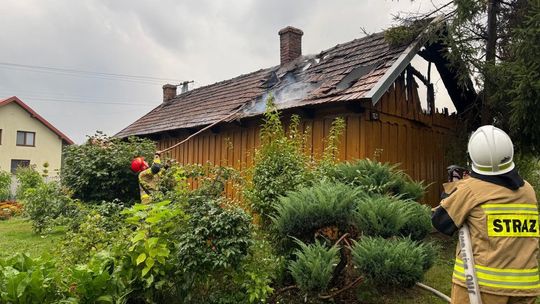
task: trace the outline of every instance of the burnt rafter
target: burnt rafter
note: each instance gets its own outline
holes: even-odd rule
[[[299,114],[301,116],[305,118],[306,119],[314,119],[316,114],[316,109],[312,107],[304,107],[296,110]]]
[[[350,101],[345,104],[346,109],[351,112],[357,114],[365,112],[365,108],[366,107],[362,106],[361,102],[355,101]]]
[[[211,127],[210,130],[213,134],[219,134],[221,131],[221,126],[219,125],[218,125]]]
[[[447,50],[445,46],[440,42],[435,42],[425,47],[425,49],[417,53],[426,60],[434,63],[447,90],[449,95],[453,102],[458,113],[462,113],[477,100],[477,94],[472,81],[470,78],[460,84],[459,77],[453,68],[452,70],[451,62],[443,55]]]

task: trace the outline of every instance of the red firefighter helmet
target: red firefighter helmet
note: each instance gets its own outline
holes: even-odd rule
[[[149,167],[147,163],[145,162],[144,157],[138,157],[134,159],[133,159],[131,163],[131,170],[136,173],[138,173],[145,170]]]

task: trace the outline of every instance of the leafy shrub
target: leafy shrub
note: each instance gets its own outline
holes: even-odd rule
[[[324,145],[324,149],[322,157],[316,164],[314,171],[314,173],[317,179],[325,179],[327,176],[329,171],[331,171],[336,164],[338,159],[339,145],[341,137],[346,127],[346,123],[344,119],[339,117],[333,121],[329,131],[328,137],[325,140]]]
[[[122,204],[115,202],[104,202],[99,205],[95,206],[84,205],[79,203],[76,207],[78,209],[75,216],[70,219],[69,225],[70,229],[67,233],[60,247],[61,257],[65,264],[70,265],[77,263],[87,263],[91,257],[102,251],[111,250],[114,246],[128,248],[126,237],[131,231],[127,229],[124,217],[121,213],[123,209]]]
[[[208,163],[204,168],[204,172],[195,177],[199,184],[199,187],[190,193],[190,197],[194,198],[197,197],[204,199],[218,199],[223,196],[227,183],[230,182],[234,186],[242,182],[242,180],[235,168],[219,166],[214,166]],[[185,166],[188,168],[191,166]]]
[[[176,239],[175,231],[185,229],[186,217],[181,204],[173,204],[169,201],[164,201],[147,205],[138,204],[121,212],[127,216],[126,222],[131,225],[132,230],[131,235],[127,236],[129,248],[121,247],[117,248],[115,253],[121,261],[122,276],[130,277],[130,287],[133,291],[130,297],[147,302],[152,302],[167,293],[176,283],[176,278],[173,274],[182,269],[176,268],[175,257],[171,253],[175,248]]]
[[[127,287],[128,278],[117,272],[113,259],[106,254],[99,253],[87,264],[81,264],[68,270],[64,273],[60,272],[57,264],[51,259],[33,259],[23,254],[19,254],[7,259],[0,259],[0,303],[18,303],[22,304],[33,303],[125,303],[130,291]]]
[[[64,212],[67,205],[70,204],[71,200],[63,191],[58,182],[51,182],[47,183],[41,183],[35,188],[30,188],[25,191],[25,199],[24,210],[32,222],[32,227],[35,232],[40,233],[44,230],[54,225],[56,219]]]
[[[238,266],[247,253],[252,242],[251,237],[251,219],[241,208],[230,206],[226,208],[220,206],[221,200],[199,200],[192,202],[187,211],[189,218],[187,227],[177,237],[177,256],[180,267],[186,273],[204,274],[221,269]]]
[[[93,257],[87,264],[81,264],[74,267],[70,268],[67,280],[69,295],[70,297],[68,303],[125,303],[130,292],[129,286],[126,279],[121,273],[115,272],[115,260],[106,252],[101,252]]]
[[[5,303],[51,303],[55,302],[62,297],[60,282],[60,274],[56,271],[56,267],[53,261],[49,260],[33,259],[24,254],[19,254],[7,259],[0,259],[0,302]]]
[[[432,245],[422,243],[418,243],[408,238],[386,239],[378,237],[364,237],[358,242],[354,242],[352,248],[353,261],[360,273],[376,285],[383,286],[396,286],[411,287],[417,282],[421,281],[423,275],[433,264],[436,256],[435,249]]]
[[[338,253],[340,248],[335,246],[328,248],[317,240],[314,244],[309,245],[297,240],[297,243],[300,247],[300,249],[295,251],[296,259],[297,260],[291,261],[288,268],[296,283],[299,288],[304,291],[322,292],[327,290],[329,284],[332,278],[335,266],[339,260]]]
[[[157,190],[152,193],[152,201],[161,201],[165,200],[178,201],[185,201],[190,191],[188,181],[188,177],[193,177],[199,174],[198,170],[195,172],[186,166],[182,166],[174,160],[167,160],[166,163],[167,169],[161,171],[157,186]]]
[[[126,140],[108,137],[98,132],[95,136],[89,138],[87,143],[79,146],[73,145],[66,147],[64,154],[65,163],[61,174],[63,183],[73,191],[73,197],[86,201],[111,201],[118,199],[131,202],[139,199],[138,177],[130,170],[130,163],[134,157],[142,156],[150,160],[155,150],[155,145],[151,140],[132,137]]]
[[[248,255],[244,260],[241,266],[240,270],[234,278],[235,282],[242,288],[241,293],[245,296],[244,300],[239,302],[248,303],[255,303],[266,302],[267,297],[275,290],[271,287],[274,280],[278,279],[285,269],[285,259],[276,253],[271,243],[262,236],[255,236],[254,241],[251,247]]]
[[[306,240],[318,229],[330,226],[336,226],[342,231],[346,231],[348,227],[354,221],[353,212],[355,208],[358,191],[347,185],[330,183],[323,183],[308,187],[304,187],[295,192],[289,192],[287,195],[280,198],[279,202],[275,204],[276,215],[273,218],[274,227],[280,236],[292,236]]]
[[[327,173],[330,178],[336,181],[356,186],[368,193],[373,194],[378,194],[399,195],[404,199],[419,200],[423,195],[425,189],[422,183],[412,181],[404,172],[397,169],[397,165],[392,165],[388,163],[382,163],[367,159],[363,159],[352,163],[347,162],[338,164],[333,168],[327,169]]]
[[[293,117],[290,127],[290,136],[286,134],[280,119],[279,113],[273,104],[273,100],[269,99],[267,106],[267,110],[264,114],[264,122],[260,133],[261,145],[256,152],[254,165],[251,172],[252,180],[250,187],[245,192],[247,198],[251,203],[253,210],[260,214],[265,224],[269,222],[270,217],[274,214],[274,210],[272,206],[282,194],[283,196],[288,191],[295,190],[306,182],[308,174],[308,158],[301,152],[302,142],[302,137],[298,129],[300,119],[296,116]]]
[[[184,302],[195,303],[265,303],[267,299],[274,290],[271,286],[274,285],[274,281],[285,271],[285,261],[283,257],[276,255],[274,248],[270,242],[260,235],[253,235],[253,242],[248,254],[242,261],[238,267],[218,270],[207,273],[203,279],[199,281],[191,287],[191,292]]]
[[[8,200],[10,197],[11,175],[11,174],[5,171],[0,171],[0,202]]]
[[[36,188],[44,183],[43,179],[39,172],[36,171],[34,167],[30,166],[31,167],[21,167],[17,168],[15,174],[19,184],[16,191],[16,195],[18,200],[25,201],[26,195],[27,190]]]

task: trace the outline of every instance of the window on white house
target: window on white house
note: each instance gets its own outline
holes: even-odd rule
[[[17,131],[17,137],[16,142],[17,146],[35,146],[35,132]]]
[[[15,173],[16,169],[20,167],[29,167],[30,165],[30,160],[24,160],[16,159],[12,159],[11,162],[11,173]]]

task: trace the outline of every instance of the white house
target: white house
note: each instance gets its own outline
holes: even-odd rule
[[[6,99],[0,99],[0,170],[9,171],[14,172],[18,166],[24,166],[35,165],[37,170],[42,170],[45,163],[49,164],[48,170],[50,176],[56,176],[61,168],[62,162],[62,150],[65,145],[73,144],[73,141],[57,129],[18,98],[15,95]]]

